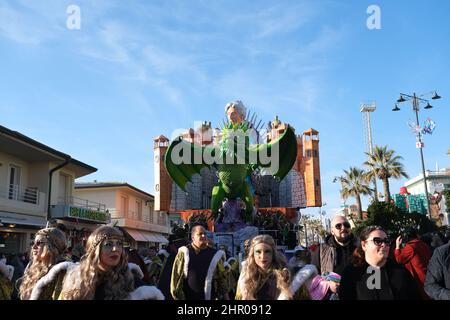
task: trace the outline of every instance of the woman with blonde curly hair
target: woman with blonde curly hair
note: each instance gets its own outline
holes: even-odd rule
[[[124,238],[123,234],[119,229],[109,226],[101,226],[94,231],[89,237],[87,243],[86,254],[81,258],[80,263],[68,270],[65,278],[60,296],[60,299],[71,300],[114,300],[137,299],[156,299],[161,300],[165,298],[160,291],[155,287],[149,286],[138,286],[143,283],[141,280],[143,276],[142,272],[137,265],[128,263],[128,259],[127,254],[123,247]]]
[[[308,295],[304,295],[305,290],[300,290],[292,294],[289,288],[291,278],[290,273],[286,266],[286,260],[284,256],[278,252],[273,238],[269,235],[258,235],[252,239],[250,246],[249,254],[246,263],[241,272],[237,287],[236,300],[265,300],[288,299],[308,299]]]
[[[37,232],[31,248],[31,260],[22,278],[17,281],[21,283],[19,289],[19,296],[21,300],[26,300],[30,299],[31,293],[39,280],[49,273],[50,270],[59,262],[63,260],[62,256],[66,249],[66,237],[64,233],[57,228],[44,228]],[[47,299],[51,299],[47,292],[43,298]]]

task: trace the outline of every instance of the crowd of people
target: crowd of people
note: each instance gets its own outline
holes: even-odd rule
[[[335,216],[331,224],[331,233],[322,243],[309,248],[298,245],[289,261],[277,247],[276,242],[271,235],[262,234],[246,240],[244,244],[244,252],[237,257],[232,256],[225,246],[216,248],[203,226],[197,225],[192,228],[189,240],[183,229],[178,229],[169,238],[169,245],[158,251],[154,247],[137,250],[124,246],[124,234],[116,227],[102,226],[93,231],[81,256],[75,254],[67,245],[65,233],[56,227],[39,230],[31,246],[30,260],[26,262],[26,256],[15,255],[15,266],[12,260],[2,256],[0,262],[0,299],[45,300],[200,300],[433,300],[450,300],[450,243],[431,246],[412,230],[394,239],[389,238],[387,230],[377,226],[370,226],[361,231],[358,237],[353,234],[350,224],[344,216]]]

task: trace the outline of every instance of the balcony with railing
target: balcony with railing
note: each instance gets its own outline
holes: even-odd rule
[[[58,197],[58,199],[57,204],[62,205],[71,205],[83,208],[90,210],[93,210],[102,212],[106,212],[106,205],[104,204],[89,200],[76,197],[72,196],[69,196],[65,197]]]
[[[93,201],[72,196],[68,196],[64,197],[59,197],[56,204],[52,205],[50,209],[51,217],[54,218],[72,220],[84,222],[99,223],[109,223],[111,219],[111,215],[107,209],[105,204],[100,203]]]
[[[158,219],[158,221],[153,221],[148,213],[142,213],[141,218],[139,218],[139,213],[131,210],[124,211],[117,209],[111,208],[109,211],[111,215],[111,219],[117,222],[118,226],[145,230],[157,232],[167,233],[168,229],[166,223],[162,219]]]
[[[0,210],[21,213],[36,215],[43,215],[46,211],[45,201],[46,199],[46,193],[40,192],[38,188],[32,187],[25,187],[15,184],[11,184],[6,187],[0,187]]]

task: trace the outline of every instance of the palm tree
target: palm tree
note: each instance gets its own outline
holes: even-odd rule
[[[357,202],[358,214],[359,219],[361,222],[363,218],[362,213],[361,194],[366,195],[370,195],[373,190],[369,188],[367,179],[366,174],[363,170],[356,167],[350,167],[348,171],[344,169],[344,176],[339,177],[342,187],[341,191],[341,195],[344,200],[348,199],[350,197],[355,197]]]
[[[394,155],[395,151],[393,150],[388,150],[386,145],[382,147],[378,146],[374,147],[373,154],[367,153],[366,154],[370,159],[363,164],[368,168],[367,179],[372,180],[375,178],[379,178],[383,182],[385,198],[385,202],[389,203],[391,200],[389,186],[389,178],[393,177],[394,178],[398,179],[402,177],[408,178],[403,165],[400,161],[403,157],[396,155]]]

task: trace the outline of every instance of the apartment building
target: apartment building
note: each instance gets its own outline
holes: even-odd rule
[[[30,242],[37,231],[47,225],[62,224],[66,226],[69,243],[69,246],[85,241],[92,230],[98,226],[109,222],[110,218],[103,205],[98,203],[92,203],[87,200],[74,197],[73,192],[75,179],[85,176],[98,170],[97,169],[70,156],[13,130],[0,126],[0,252],[7,253],[28,252]]]
[[[107,211],[111,214],[112,223],[123,230],[129,240],[131,240],[132,247],[139,248],[153,246],[159,247],[162,244],[168,243],[167,238],[169,234],[169,222],[166,212],[156,212],[154,209],[154,196],[125,182],[93,182],[85,183],[75,183],[75,196],[95,202],[104,203]]]

